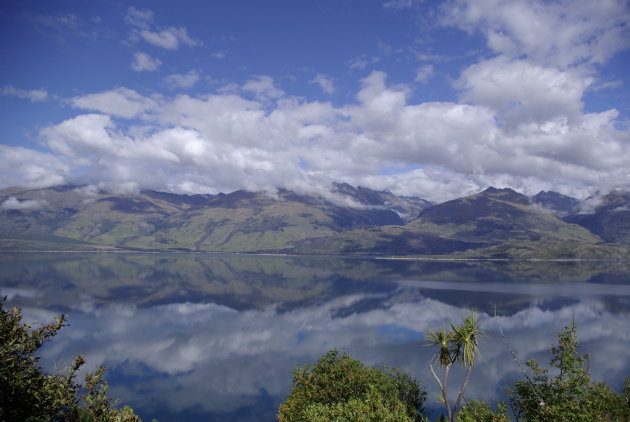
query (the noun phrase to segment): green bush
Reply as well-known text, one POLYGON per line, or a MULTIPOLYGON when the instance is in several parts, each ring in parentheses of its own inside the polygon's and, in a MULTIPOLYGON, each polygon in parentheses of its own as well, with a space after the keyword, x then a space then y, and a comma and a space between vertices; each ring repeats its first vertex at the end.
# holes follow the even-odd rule
POLYGON ((63 315, 51 323, 35 328, 30 324, 23 324, 21 310, 15 307, 10 310, 3 309, 6 298, 0 298, 0 421, 21 421, 28 422, 49 421, 122 422, 140 422, 140 418, 128 407, 119 410, 112 407, 112 402, 106 395, 108 386, 103 377, 105 368, 101 367, 94 373, 88 373, 85 378, 87 392, 81 396, 77 395, 82 386, 75 381, 78 370, 85 362, 81 356, 76 357, 71 367, 63 374, 47 374, 38 365, 39 357, 35 354, 41 346, 65 325, 66 320, 63 315))
POLYGON ((341 357, 336 350, 331 350, 319 359, 317 363, 311 366, 297 367, 293 374, 293 381, 291 393, 280 407, 278 413, 278 419, 282 422, 307 421, 423 421, 425 412, 423 405, 426 393, 414 380, 397 370, 382 370, 368 367, 344 353, 341 357))
POLYGON ((493 411, 488 404, 483 401, 473 400, 469 400, 462 408, 457 417, 458 417, 457 422, 509 422, 510 420, 508 414, 507 405, 503 402, 499 403, 496 411, 493 411))
MULTIPOLYGON (((592 382, 588 367, 588 355, 580 355, 577 350, 578 345, 575 322, 572 322, 558 334, 558 344, 551 347, 551 356, 550 365, 558 374, 551 377, 548 369, 543 368, 534 360, 527 361, 527 366, 531 369, 533 376, 523 381, 516 382, 515 387, 509 391, 512 406, 517 416, 529 422, 548 421, 568 422, 615 421, 630 421, 630 408, 626 395, 616 393, 603 383, 592 382)), ((626 389, 630 384, 630 378, 626 383, 626 389)))

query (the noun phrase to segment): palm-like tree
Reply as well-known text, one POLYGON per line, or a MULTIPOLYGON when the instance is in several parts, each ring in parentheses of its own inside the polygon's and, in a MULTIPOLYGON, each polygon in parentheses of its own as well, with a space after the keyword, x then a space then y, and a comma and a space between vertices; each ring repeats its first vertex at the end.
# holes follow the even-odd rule
POLYGON ((449 421, 455 422, 461 407, 463 397, 479 351, 478 349, 480 338, 487 335, 481 329, 477 316, 473 313, 468 313, 460 325, 450 324, 450 330, 440 329, 427 331, 427 346, 436 346, 440 347, 433 360, 444 370, 442 380, 437 375, 431 363, 429 367, 433 376, 439 385, 449 421), (460 363, 466 370, 465 378, 458 394, 455 405, 452 410, 448 400, 447 391, 448 377, 451 367, 456 363, 460 363))

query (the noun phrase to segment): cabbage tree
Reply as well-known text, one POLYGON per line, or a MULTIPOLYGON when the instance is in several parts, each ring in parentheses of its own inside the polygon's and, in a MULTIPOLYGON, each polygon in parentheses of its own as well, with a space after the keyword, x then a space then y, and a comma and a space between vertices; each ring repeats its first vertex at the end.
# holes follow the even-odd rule
POLYGON ((441 398, 446 410, 449 422, 457 422, 457 416, 462 406, 462 401, 477 357, 479 353, 479 343, 481 338, 486 335, 481 329, 477 316, 469 312, 464 318, 461 324, 457 325, 449 323, 450 329, 429 330, 427 334, 428 346, 437 346, 438 350, 429 366, 433 376, 440 388, 441 398), (466 370, 464 380, 458 392, 455 403, 452 408, 448 397, 448 379, 451 368, 455 365, 460 365, 466 370), (437 374, 433 364, 442 369, 442 378, 437 374))

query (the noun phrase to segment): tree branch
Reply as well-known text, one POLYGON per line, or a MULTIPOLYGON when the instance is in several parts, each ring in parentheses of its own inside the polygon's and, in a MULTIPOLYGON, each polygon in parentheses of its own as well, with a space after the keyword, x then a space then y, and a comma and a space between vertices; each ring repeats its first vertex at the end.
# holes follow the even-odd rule
POLYGON ((439 378, 435 372, 432 364, 429 364, 430 370, 434 378, 438 384, 440 388, 442 395, 442 399, 443 399, 449 421, 452 421, 451 413, 451 409, 448 400, 446 386, 447 388, 448 376, 451 366, 450 364, 445 367, 444 378, 444 382, 441 382, 439 378))
POLYGON ((453 412, 453 417, 452 421, 454 422, 457 420, 457 416, 461 407, 461 403, 471 375, 473 367, 473 365, 469 365, 467 370, 466 375, 461 388, 458 395, 453 412))
POLYGON ((533 393, 539 401, 539 402, 544 404, 544 400, 539 396, 537 392, 534 384, 523 367, 512 348, 502 330, 502 327, 499 327, 499 331, 508 350, 512 356, 518 367, 523 374, 533 393))

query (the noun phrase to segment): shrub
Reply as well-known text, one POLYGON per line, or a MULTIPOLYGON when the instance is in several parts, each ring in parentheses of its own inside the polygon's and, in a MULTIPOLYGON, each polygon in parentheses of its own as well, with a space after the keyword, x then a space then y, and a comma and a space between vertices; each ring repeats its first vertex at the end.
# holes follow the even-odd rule
MULTIPOLYGON (((588 367, 588 355, 580 355, 577 350, 578 345, 575 322, 572 322, 558 334, 558 345, 552 345, 550 365, 558 374, 554 376, 549 376, 549 370, 541 367, 535 360, 528 361, 527 365, 533 373, 533 377, 516 383, 514 388, 509 391, 512 406, 516 415, 530 422, 545 421, 571 422, 588 421, 630 421, 630 408, 626 397, 613 391, 603 383, 592 382, 588 367)), ((625 383, 627 387, 630 380, 625 383)))
POLYGON ((70 369, 64 374, 47 374, 38 365, 39 358, 36 353, 40 347, 66 325, 66 320, 63 315, 55 319, 55 322, 35 328, 30 324, 23 324, 21 310, 15 307, 10 310, 3 309, 6 298, 0 298, 0 421, 25 421, 32 422, 43 421, 140 422, 140 418, 128 407, 119 410, 112 408, 112 401, 106 396, 107 384, 103 378, 105 368, 101 367, 94 373, 88 373, 85 378, 87 391, 83 396, 78 397, 78 391, 82 388, 75 380, 78 370, 85 362, 82 356, 76 357, 70 369))
POLYGON ((509 422, 510 420, 507 411, 507 405, 503 402, 499 403, 496 411, 493 411, 488 404, 483 401, 473 400, 469 400, 462 408, 457 417, 458 417, 457 422, 509 422))
POLYGON ((368 367, 344 353, 340 356, 336 350, 331 350, 319 359, 317 363, 311 366, 298 367, 294 372, 291 393, 279 408, 278 418, 281 422, 308 421, 354 421, 358 420, 371 421, 423 421, 425 412, 423 408, 426 392, 412 379, 398 370, 382 370, 368 367))
POLYGON ((37 365, 39 359, 34 353, 65 324, 65 318, 61 316, 51 323, 33 330, 31 324, 23 324, 20 308, 5 310, 3 305, 6 298, 1 298, 0 303, 0 371, 0 420, 45 421, 70 419, 76 412, 76 400, 73 394, 77 386, 74 381, 76 372, 83 362, 81 358, 77 358, 71 369, 64 375, 47 375, 37 365))

